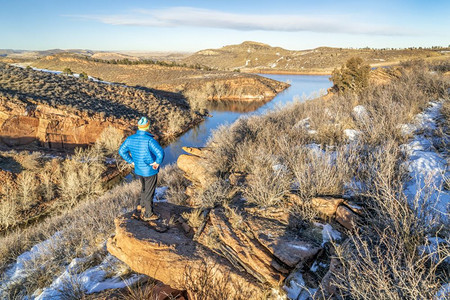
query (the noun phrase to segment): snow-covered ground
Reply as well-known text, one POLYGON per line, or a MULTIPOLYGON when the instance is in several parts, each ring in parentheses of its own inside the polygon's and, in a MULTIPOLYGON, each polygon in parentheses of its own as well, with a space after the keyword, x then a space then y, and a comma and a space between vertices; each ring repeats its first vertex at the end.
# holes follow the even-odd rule
MULTIPOLYGON (((55 74, 58 75, 64 73, 61 71, 51 70, 47 69, 43 69, 39 68, 31 67, 33 70, 38 71, 55 74)), ((90 76, 88 76, 88 79, 92 81, 107 84, 116 84, 111 82, 110 82, 97 79, 97 78, 90 76)), ((12 66, 23 68, 25 68, 27 67, 22 64, 18 63, 13 63, 12 66)), ((74 74, 66 75, 68 76, 78 78, 80 77, 80 74, 76 73, 72 73, 74 74)), ((125 86, 126 85, 120 84, 121 86, 125 86)))
POLYGON ((449 218, 450 204, 450 192, 444 188, 445 179, 450 177, 450 171, 445 156, 448 156, 449 149, 437 149, 435 145, 448 145, 450 141, 450 137, 442 133, 440 137, 436 133, 438 127, 436 122, 441 116, 442 103, 437 102, 433 102, 430 107, 423 112, 417 115, 414 123, 407 125, 402 128, 405 133, 410 133, 415 134, 413 138, 408 144, 402 145, 402 149, 409 159, 406 163, 411 179, 406 185, 405 189, 405 193, 409 201, 412 206, 420 206, 427 205, 426 210, 436 217, 440 217, 444 222, 448 222, 449 218))
POLYGON ((97 293, 109 289, 119 289, 133 284, 145 276, 142 275, 132 274, 128 279, 122 279, 123 263, 111 255, 108 254, 104 260, 98 265, 81 272, 82 265, 89 258, 76 258, 68 265, 63 273, 59 277, 54 280, 50 286, 40 291, 35 292, 34 299, 38 300, 51 299, 63 299, 65 294, 65 290, 79 290, 87 294, 97 293))

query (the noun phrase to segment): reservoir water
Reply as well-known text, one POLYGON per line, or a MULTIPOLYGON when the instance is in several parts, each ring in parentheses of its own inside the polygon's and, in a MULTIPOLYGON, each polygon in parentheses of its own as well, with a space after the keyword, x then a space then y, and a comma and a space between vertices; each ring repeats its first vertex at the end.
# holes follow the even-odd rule
POLYGON ((170 164, 176 161, 179 155, 184 153, 182 146, 193 147, 201 147, 205 145, 213 130, 217 129, 221 124, 231 124, 240 117, 250 114, 260 114, 272 109, 283 106, 287 103, 291 102, 295 99, 301 100, 307 97, 313 97, 325 92, 332 85, 327 76, 295 75, 283 75, 263 74, 263 76, 280 81, 287 82, 291 84, 289 88, 280 93, 270 101, 265 103, 245 103, 227 102, 211 103, 208 109, 211 116, 197 126, 189 130, 165 148, 165 158, 162 165, 170 164))

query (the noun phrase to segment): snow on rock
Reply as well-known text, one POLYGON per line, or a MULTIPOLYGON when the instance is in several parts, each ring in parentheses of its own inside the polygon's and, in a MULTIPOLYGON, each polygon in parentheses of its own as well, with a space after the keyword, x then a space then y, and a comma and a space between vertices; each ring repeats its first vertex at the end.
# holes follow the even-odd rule
POLYGON ((413 125, 414 133, 418 133, 414 137, 408 144, 402 145, 401 149, 405 154, 409 156, 405 166, 408 170, 411 178, 407 183, 405 187, 405 193, 409 201, 412 206, 421 206, 426 202, 429 206, 427 211, 436 217, 441 217, 444 221, 448 221, 450 206, 450 195, 448 191, 442 188, 446 178, 450 177, 450 171, 443 153, 439 153, 433 146, 433 141, 436 137, 435 132, 437 128, 436 120, 439 118, 442 103, 434 102, 429 108, 417 116, 413 125))
POLYGON ((90 294, 100 292, 104 290, 123 288, 136 282, 144 276, 133 274, 130 278, 123 280, 120 276, 120 270, 122 263, 116 258, 109 254, 103 261, 101 264, 90 268, 78 274, 82 265, 86 258, 74 258, 66 269, 49 287, 44 289, 35 299, 37 300, 46 299, 63 299, 63 292, 67 287, 72 288, 71 285, 75 285, 85 293, 90 294), (116 275, 110 277, 111 272, 116 275))
POLYGON ((342 238, 341 235, 341 233, 335 229, 329 224, 324 224, 316 222, 315 221, 314 225, 322 228, 322 238, 323 242, 322 242, 321 246, 324 246, 324 244, 330 241, 339 240, 342 238))
POLYGON ((313 299, 313 295, 316 293, 317 289, 308 288, 305 283, 303 276, 300 270, 296 270, 289 275, 285 282, 287 283, 283 287, 283 288, 287 294, 288 299, 303 300, 313 299))

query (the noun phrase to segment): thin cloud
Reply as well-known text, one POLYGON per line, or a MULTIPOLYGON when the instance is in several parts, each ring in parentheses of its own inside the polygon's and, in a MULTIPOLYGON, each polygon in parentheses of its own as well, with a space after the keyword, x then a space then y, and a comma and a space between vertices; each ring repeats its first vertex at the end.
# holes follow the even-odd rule
POLYGON ((93 20, 106 24, 117 25, 139 26, 162 27, 178 27, 187 26, 196 27, 230 29, 244 31, 254 30, 295 32, 306 31, 326 33, 372 34, 375 35, 417 35, 411 31, 396 27, 350 21, 348 16, 333 15, 335 16, 323 15, 309 16, 303 15, 266 15, 244 14, 229 13, 215 10, 204 9, 189 7, 172 7, 172 8, 149 10, 135 10, 128 14, 118 15, 71 15, 70 17, 93 20))

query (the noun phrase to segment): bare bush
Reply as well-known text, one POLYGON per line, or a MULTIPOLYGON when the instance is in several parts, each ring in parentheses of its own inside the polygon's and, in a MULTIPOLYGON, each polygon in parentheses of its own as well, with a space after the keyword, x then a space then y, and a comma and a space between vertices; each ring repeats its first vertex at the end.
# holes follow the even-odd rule
POLYGON ((261 207, 274 206, 281 204, 285 195, 290 191, 290 187, 292 182, 292 178, 286 167, 284 165, 280 165, 274 158, 261 154, 256 156, 255 156, 253 169, 249 175, 248 184, 243 190, 243 196, 250 202, 255 203, 261 207))
POLYGON ((123 131, 120 130, 111 126, 109 126, 103 130, 99 137, 96 141, 96 145, 106 152, 105 153, 107 156, 117 154, 118 150, 124 139, 124 136, 123 131))
POLYGON ((102 178, 102 174, 104 170, 103 159, 103 155, 96 148, 91 148, 87 150, 77 149, 73 157, 70 159, 65 160, 62 166, 62 179, 60 187, 61 198, 70 206, 73 206, 82 200, 89 199, 102 194, 103 193, 102 178))
POLYGON ((217 205, 221 205, 225 204, 230 201, 233 195, 233 191, 231 186, 229 182, 218 177, 216 181, 210 183, 207 188, 200 190, 198 195, 196 195, 197 201, 204 208, 211 208, 217 205))
POLYGON ((32 172, 28 171, 24 171, 17 176, 18 195, 19 199, 22 209, 28 209, 32 205, 37 202, 37 182, 35 176, 32 172))
POLYGON ((187 196, 185 193, 187 187, 190 183, 184 176, 183 170, 182 172, 175 163, 170 165, 166 166, 160 171, 159 175, 158 180, 162 186, 167 186, 167 190, 165 195, 167 200, 171 203, 175 204, 182 205, 186 204, 187 196))
POLYGON ((159 296, 154 293, 154 288, 155 290, 156 284, 154 280, 147 279, 149 280, 142 281, 138 281, 136 284, 132 285, 127 284, 126 288, 126 292, 121 292, 121 299, 126 300, 140 300, 144 299, 149 300, 158 300, 159 296))

